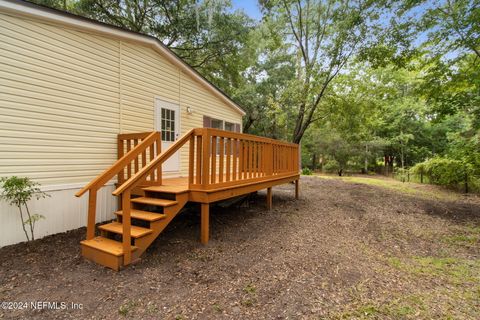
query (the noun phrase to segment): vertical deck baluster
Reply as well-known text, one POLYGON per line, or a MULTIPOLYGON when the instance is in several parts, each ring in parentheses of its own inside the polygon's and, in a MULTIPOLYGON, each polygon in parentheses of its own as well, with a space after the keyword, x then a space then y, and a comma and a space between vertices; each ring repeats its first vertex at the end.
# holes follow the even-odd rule
POLYGON ((208 129, 203 129, 203 138, 202 136, 203 144, 203 149, 202 153, 203 157, 202 164, 203 167, 202 172, 202 184, 204 188, 208 187, 209 183, 209 178, 210 178, 209 174, 210 162, 211 155, 210 148, 211 137, 209 132, 208 129))
POLYGON ((272 142, 271 147, 271 151, 272 157, 271 162, 272 170, 272 174, 275 174, 276 170, 276 157, 275 150, 276 152, 276 147, 272 142))
POLYGON ((188 178, 189 186, 191 186, 193 184, 194 180, 194 164, 195 154, 194 156, 195 149, 194 151, 195 145, 195 138, 193 135, 190 137, 189 146, 189 160, 188 169, 189 167, 188 174, 188 178))
POLYGON ((217 148, 217 137, 212 135, 211 144, 211 184, 215 184, 216 182, 216 168, 217 148))
POLYGON ((234 139, 233 142, 233 155, 232 174, 232 179, 234 182, 237 178, 237 160, 239 156, 239 141, 236 139, 234 139))
POLYGON ((253 159, 253 173, 252 177, 255 178, 257 177, 258 171, 258 144, 257 142, 253 142, 253 153, 252 151, 253 159))
MULTIPOLYGON (((161 143, 162 143, 160 134, 159 133, 155 144, 156 146, 156 156, 160 155, 161 153, 161 143)), ((162 165, 158 166, 156 170, 157 174, 156 181, 160 186, 162 182, 162 165)))
POLYGON ((248 163, 247 149, 248 143, 244 140, 242 140, 242 164, 241 173, 242 175, 240 179, 244 179, 243 180, 247 179, 247 161, 248 163))
POLYGON ((142 168, 146 166, 146 150, 144 150, 141 155, 142 163, 142 168))
MULTIPOLYGON (((124 140, 118 138, 117 143, 117 159, 120 159, 124 154, 124 140)), ((121 184, 123 183, 125 178, 124 175, 124 170, 125 169, 121 168, 118 174, 117 179, 118 183, 121 184)))
POLYGON ((197 136, 196 138, 197 142, 196 153, 196 173, 195 171, 196 179, 196 184, 201 184, 202 182, 201 178, 202 178, 201 172, 202 162, 202 136, 197 136))
POLYGON ((227 138, 226 153, 226 180, 227 182, 231 181, 231 152, 232 148, 231 147, 232 143, 232 139, 231 138, 227 138))
MULTIPOLYGON (((134 166, 135 170, 134 173, 136 174, 139 170, 139 159, 137 155, 134 160, 134 166)), ((139 139, 133 139, 133 146, 134 148, 138 145, 139 141, 139 139)))
MULTIPOLYGON (((128 180, 131 176, 132 167, 131 169, 131 163, 129 163, 127 167, 127 178, 128 180)), ((131 140, 129 140, 131 139, 127 140, 127 154, 131 149, 131 140)))
POLYGON ((224 137, 219 137, 219 183, 221 183, 223 182, 224 174, 224 158, 225 150, 224 141, 224 137))
POLYGON ((247 155, 245 161, 247 162, 246 169, 246 175, 245 179, 249 179, 252 171, 251 169, 252 167, 252 145, 250 141, 248 141, 246 142, 247 146, 247 155))
MULTIPOLYGON (((154 158, 154 144, 151 144, 149 148, 149 155, 150 161, 148 162, 151 162, 154 158)), ((155 181, 155 173, 153 169, 150 174, 150 180, 151 182, 155 181)))
POLYGON ((263 155, 263 143, 259 143, 258 162, 259 160, 259 177, 262 177, 263 175, 264 170, 263 168, 264 164, 263 155))

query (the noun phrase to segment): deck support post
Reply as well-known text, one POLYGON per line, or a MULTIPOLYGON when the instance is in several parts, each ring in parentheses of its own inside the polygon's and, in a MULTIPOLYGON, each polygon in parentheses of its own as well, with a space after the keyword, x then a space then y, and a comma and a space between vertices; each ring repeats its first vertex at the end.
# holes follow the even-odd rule
POLYGON ((295 180, 295 199, 299 199, 299 180, 295 180))
POLYGON ((87 228, 86 240, 90 240, 94 238, 95 236, 95 228, 96 216, 97 190, 95 189, 90 189, 89 192, 88 207, 87 228))
POLYGON ((272 187, 268 187, 270 188, 267 188, 267 200, 266 198, 267 204, 266 202, 267 206, 267 209, 270 210, 272 209, 272 187))
POLYGON ((126 190, 122 195, 122 212, 123 210, 122 219, 122 232, 123 230, 122 239, 122 244, 124 256, 123 262, 125 266, 130 264, 132 260, 131 255, 131 190, 126 190))
POLYGON ((202 244, 206 245, 208 243, 209 239, 209 203, 201 203, 201 235, 200 239, 202 244))

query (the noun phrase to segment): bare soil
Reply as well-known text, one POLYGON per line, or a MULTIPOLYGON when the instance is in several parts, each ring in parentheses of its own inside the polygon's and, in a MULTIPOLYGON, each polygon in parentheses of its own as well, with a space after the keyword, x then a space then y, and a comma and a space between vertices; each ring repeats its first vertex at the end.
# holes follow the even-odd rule
POLYGON ((86 231, 81 229, 40 239, 30 244, 20 244, 0 248, 0 301, 23 302, 30 304, 22 310, 0 309, 0 318, 11 319, 116 319, 123 318, 146 319, 371 319, 428 319, 435 318, 480 319, 480 202, 477 197, 457 195, 445 199, 411 194, 398 190, 332 178, 301 177, 301 200, 294 201, 294 185, 285 185, 274 189, 274 210, 265 210, 265 192, 260 192, 241 205, 233 208, 215 207, 211 215, 211 240, 206 247, 199 243, 199 210, 191 210, 178 216, 143 256, 143 261, 117 273, 81 258, 79 243, 86 231), (49 308, 34 311, 30 302, 58 302, 57 310, 49 308), (83 308, 71 308, 71 302, 83 308), (61 302, 67 303, 67 309, 62 309, 61 302))

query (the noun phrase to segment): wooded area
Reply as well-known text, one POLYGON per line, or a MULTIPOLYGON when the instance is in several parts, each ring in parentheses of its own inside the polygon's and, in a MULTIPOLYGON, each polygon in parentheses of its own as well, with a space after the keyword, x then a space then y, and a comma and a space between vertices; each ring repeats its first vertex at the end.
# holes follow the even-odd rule
POLYGON ((157 37, 176 53, 245 108, 244 132, 301 143, 303 166, 326 171, 401 172, 413 166, 412 173, 425 173, 433 183, 454 186, 466 181, 475 189, 479 187, 480 165, 480 23, 480 4, 479 0, 377 1, 338 1, 318 0, 294 1, 260 0, 262 19, 258 21, 251 18, 244 11, 234 10, 230 1, 207 0, 203 1, 125 0, 36 0, 35 2, 157 37))

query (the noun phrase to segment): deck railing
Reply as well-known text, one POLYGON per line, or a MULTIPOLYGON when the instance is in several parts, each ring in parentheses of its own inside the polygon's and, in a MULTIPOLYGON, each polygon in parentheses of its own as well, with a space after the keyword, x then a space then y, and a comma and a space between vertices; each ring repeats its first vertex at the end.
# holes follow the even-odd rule
MULTIPOLYGON (((118 183, 122 185, 125 180, 125 172, 128 178, 137 173, 140 169, 148 165, 147 158, 152 159, 156 158, 161 152, 161 148, 159 142, 161 138, 159 132, 146 132, 148 133, 125 134, 118 135, 118 160, 111 166, 75 194, 76 197, 80 197, 89 190, 87 226, 87 231, 86 240, 92 239, 95 235, 96 207, 97 192, 101 188, 113 178, 117 175, 118 183)), ((154 173, 147 177, 148 184, 155 185, 161 184, 161 172, 156 174, 154 173)))
MULTIPOLYGON (((155 140, 148 143, 147 148, 141 148, 141 152, 136 152, 137 156, 132 160, 130 164, 123 168, 119 171, 117 180, 119 185, 123 184, 127 180, 133 175, 135 175, 140 169, 144 167, 158 155, 161 153, 161 136, 160 132, 155 132, 155 140)), ((139 133, 119 134, 117 140, 117 145, 118 159, 120 159, 131 150, 135 148, 145 140, 153 132, 145 132, 143 133, 139 133)), ((147 180, 152 184, 161 184, 162 178, 162 172, 160 168, 159 168, 151 173, 147 180)))
POLYGON ((189 163, 189 188, 194 189, 200 189, 207 190, 225 187, 233 187, 237 185, 251 183, 294 174, 298 174, 298 145, 262 137, 208 128, 196 130, 190 138, 189 163))
POLYGON ((299 174, 299 145, 252 135, 231 132, 209 128, 199 128, 190 130, 168 148, 160 153, 160 136, 159 132, 120 135, 118 140, 119 154, 119 160, 111 167, 81 190, 75 196, 80 196, 89 190, 89 207, 87 231, 87 240, 94 237, 96 197, 97 190, 117 174, 119 185, 112 195, 121 196, 122 202, 122 210, 124 265, 131 263, 131 196, 134 188, 144 185, 161 184, 162 175, 161 168, 163 163, 188 143, 188 176, 189 188, 193 190, 209 190, 235 187, 299 174))

